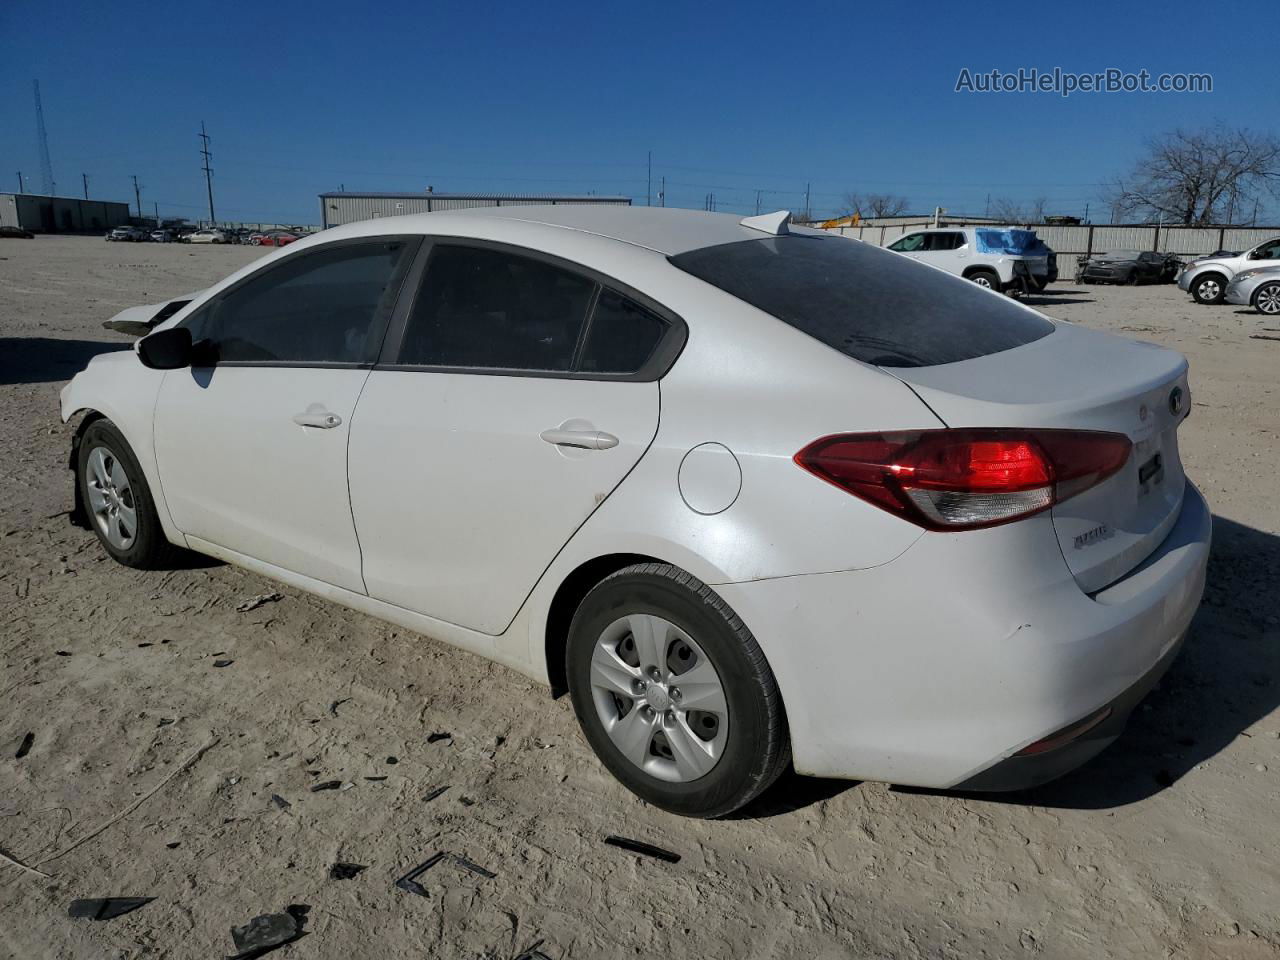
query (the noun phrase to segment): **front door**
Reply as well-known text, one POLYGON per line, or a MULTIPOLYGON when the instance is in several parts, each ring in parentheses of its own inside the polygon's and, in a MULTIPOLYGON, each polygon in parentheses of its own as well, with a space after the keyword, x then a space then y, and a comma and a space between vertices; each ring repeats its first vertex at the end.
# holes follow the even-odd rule
POLYGON ((416 242, 374 239, 322 245, 285 258, 240 282, 185 321, 213 359, 212 364, 168 372, 162 384, 155 417, 155 443, 161 483, 175 524, 184 534, 344 589, 363 592, 358 544, 350 509, 346 475, 348 434, 359 395, 381 346, 388 320, 416 242))
POLYGON ((389 348, 391 362, 374 369, 359 401, 352 430, 349 475, 353 511, 364 557, 363 575, 371 597, 493 636, 503 632, 556 554, 643 455, 657 430, 662 349, 683 332, 681 324, 562 263, 504 247, 451 241, 435 243, 400 342, 389 348))

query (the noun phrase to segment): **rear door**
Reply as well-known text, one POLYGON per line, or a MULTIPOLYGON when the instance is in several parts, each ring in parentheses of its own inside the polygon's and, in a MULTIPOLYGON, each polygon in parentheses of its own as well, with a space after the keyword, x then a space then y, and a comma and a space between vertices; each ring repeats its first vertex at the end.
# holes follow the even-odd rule
POLYGON ((682 345, 683 323, 641 297, 562 262, 503 245, 451 240, 434 242, 423 254, 422 281, 401 330, 393 330, 382 362, 371 374, 357 408, 351 439, 349 474, 352 507, 363 553, 363 575, 371 597, 494 636, 506 629, 540 576, 564 544, 637 463, 656 433, 660 411, 657 381, 682 345))
POLYGON ((154 417, 154 438, 161 482, 174 523, 184 534, 344 589, 361 592, 360 554, 350 509, 346 472, 348 433, 356 402, 381 347, 390 313, 418 242, 395 238, 329 243, 278 261, 230 288, 184 322, 217 362, 165 373, 154 417))

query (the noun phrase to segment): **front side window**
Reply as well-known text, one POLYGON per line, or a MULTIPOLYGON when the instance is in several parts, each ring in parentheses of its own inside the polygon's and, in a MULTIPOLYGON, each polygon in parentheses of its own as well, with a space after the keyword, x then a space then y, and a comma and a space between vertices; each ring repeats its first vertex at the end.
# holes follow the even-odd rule
POLYGON ((888 249, 898 252, 915 252, 923 249, 926 240, 927 234, 918 233, 908 235, 890 245, 888 249))
POLYGON ((371 364, 375 361, 415 243, 380 240, 330 245, 296 255, 237 286, 188 321, 194 339, 211 341, 219 362, 243 362, 317 364, 371 364))
POLYGON ((1275 240, 1257 247, 1252 258, 1261 260, 1280 259, 1280 240, 1275 240))

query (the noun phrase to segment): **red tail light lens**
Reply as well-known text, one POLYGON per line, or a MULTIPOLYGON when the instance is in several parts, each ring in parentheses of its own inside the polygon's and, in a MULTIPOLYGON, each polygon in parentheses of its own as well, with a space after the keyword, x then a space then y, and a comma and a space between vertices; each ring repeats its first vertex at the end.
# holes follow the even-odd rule
POLYGON ((1089 431, 970 428, 965 429, 834 435, 820 439, 795 454, 795 462, 806 470, 856 496, 928 529, 945 530, 975 529, 1005 523, 1037 513, 1088 489, 1119 470, 1130 456, 1131 440, 1122 434, 1089 431))

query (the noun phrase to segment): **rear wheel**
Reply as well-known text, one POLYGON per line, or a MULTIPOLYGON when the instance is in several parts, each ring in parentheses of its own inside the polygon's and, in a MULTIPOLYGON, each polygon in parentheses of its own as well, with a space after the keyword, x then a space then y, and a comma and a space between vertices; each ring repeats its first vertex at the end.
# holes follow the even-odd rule
POLYGON ((1280 315, 1280 283, 1272 282, 1259 287, 1254 296, 1254 307, 1261 313, 1268 315, 1280 315))
POLYGON ((651 563, 628 567, 603 580, 585 597, 572 622, 566 656, 570 694, 579 723, 595 753, 615 777, 644 800, 673 813, 698 817, 720 817, 744 806, 765 790, 787 768, 790 752, 780 694, 764 655, 750 631, 720 597, 691 575, 667 564, 651 563))
POLYGON ((972 271, 967 278, 979 286, 996 291, 1000 290, 1001 286, 998 274, 993 271, 984 269, 972 271))
POLYGON ((1191 290, 1193 297, 1198 303, 1211 305, 1221 303, 1225 295, 1226 283, 1224 276, 1214 273, 1209 273, 1196 278, 1191 285, 1191 290))
POLYGON ((81 438, 77 461, 77 481, 88 522, 106 551, 117 561, 127 566, 146 569, 171 565, 183 552, 167 540, 161 526, 151 493, 135 456, 123 436, 111 421, 103 419, 90 424, 81 438))

